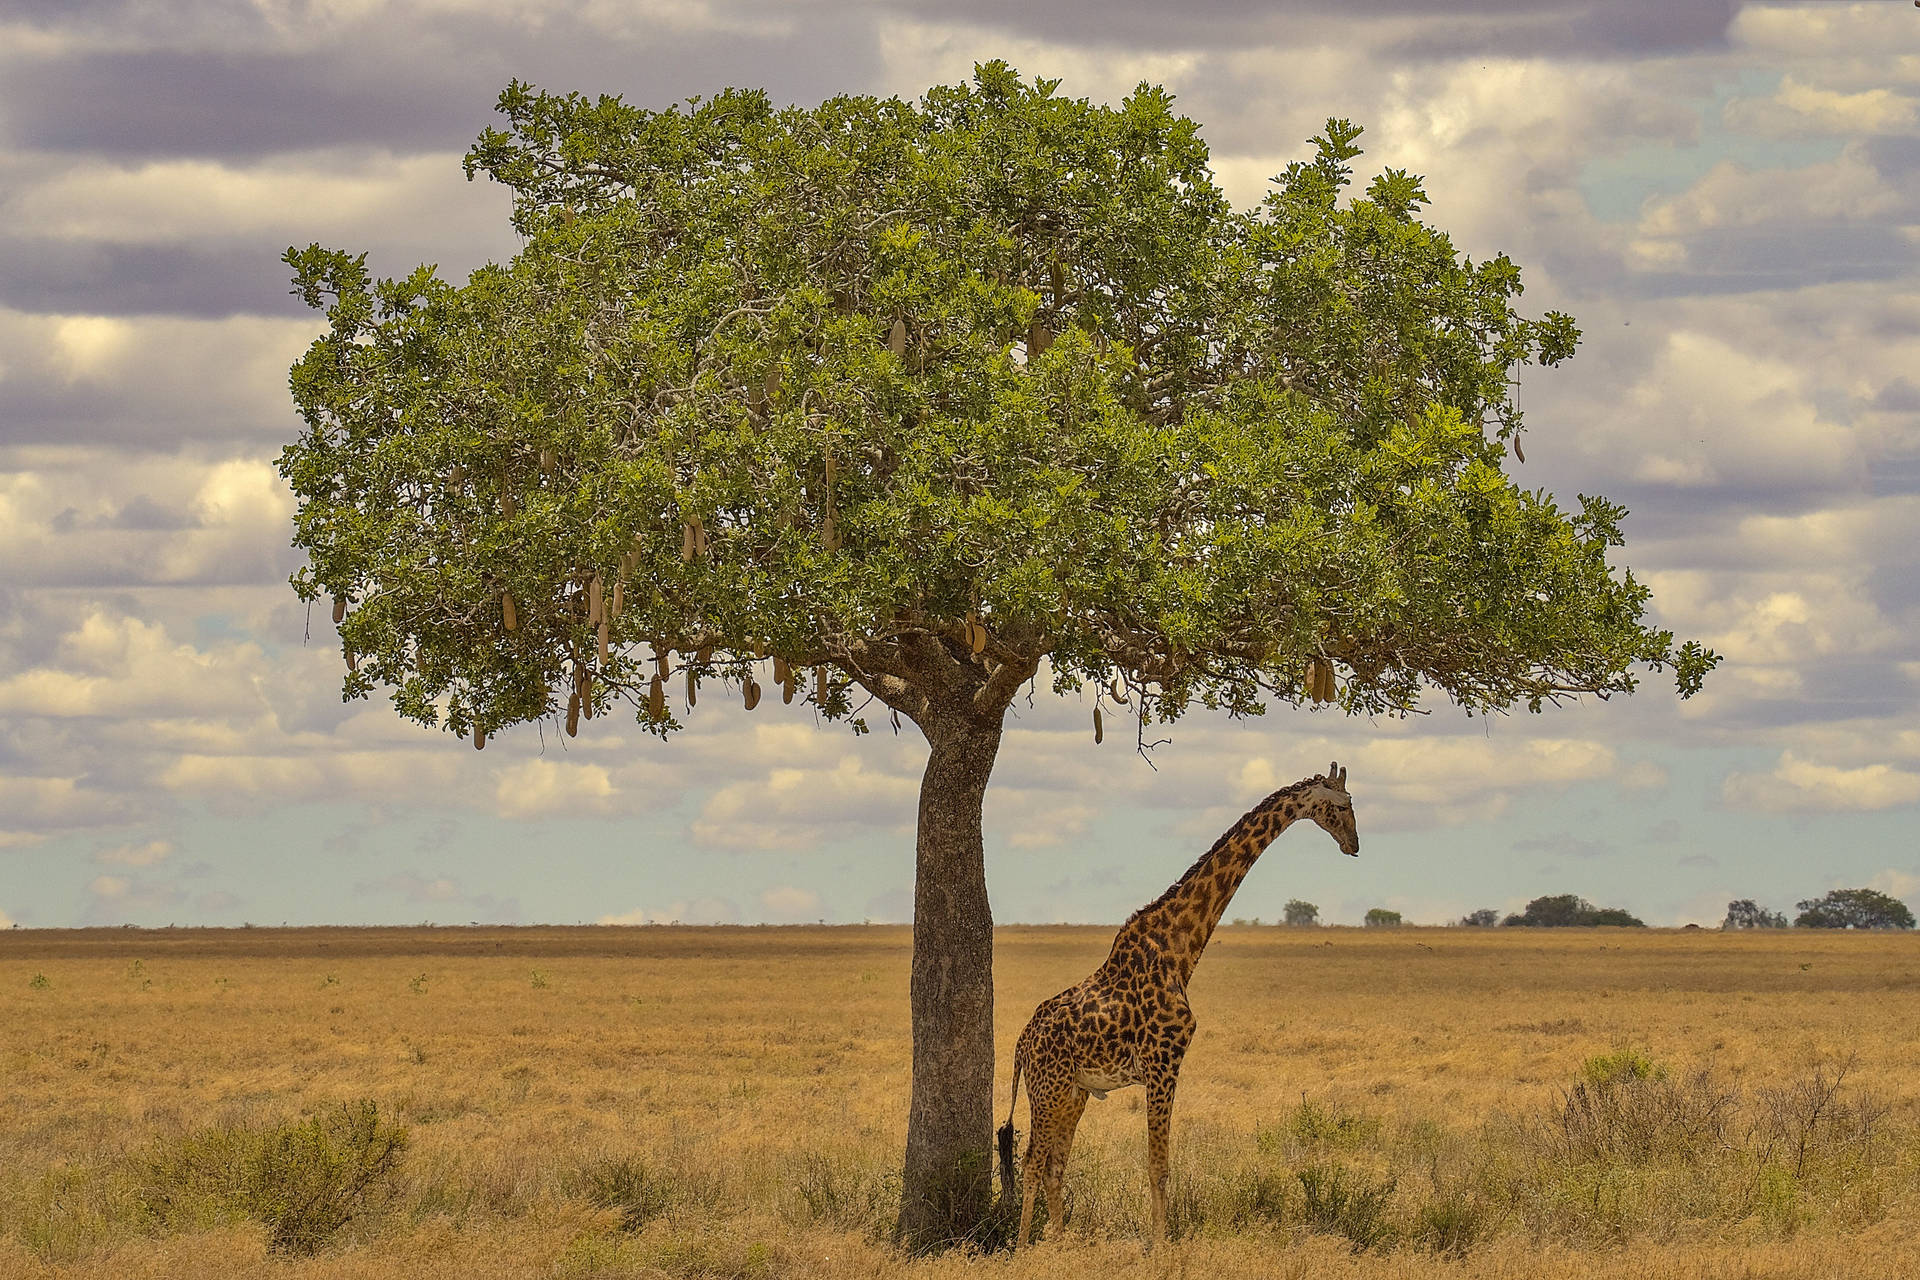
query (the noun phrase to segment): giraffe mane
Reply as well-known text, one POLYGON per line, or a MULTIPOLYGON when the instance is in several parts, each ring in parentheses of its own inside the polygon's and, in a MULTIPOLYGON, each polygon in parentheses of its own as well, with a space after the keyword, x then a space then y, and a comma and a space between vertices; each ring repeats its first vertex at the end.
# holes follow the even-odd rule
POLYGON ((1201 856, 1155 899, 1133 912, 1125 922, 1128 926, 1141 917, 1164 905, 1198 868, 1221 849, 1247 819, 1272 808, 1285 799, 1291 798, 1330 781, 1326 775, 1314 775, 1274 792, 1229 826, 1201 856))

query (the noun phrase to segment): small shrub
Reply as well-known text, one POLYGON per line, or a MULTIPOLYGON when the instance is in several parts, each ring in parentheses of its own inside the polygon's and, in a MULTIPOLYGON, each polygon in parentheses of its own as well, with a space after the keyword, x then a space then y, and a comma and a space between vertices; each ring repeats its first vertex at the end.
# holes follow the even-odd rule
POLYGON ((549 980, 546 974, 541 970, 536 969, 531 971, 530 980, 533 989, 546 989, 549 985, 549 980))
POLYGON ((1582 1076, 1584 1081, 1595 1086, 1606 1086, 1625 1081, 1665 1080, 1668 1070, 1644 1051, 1631 1048, 1619 1048, 1612 1052, 1589 1057, 1583 1065, 1582 1076))
POLYGON ((622 1231, 637 1231, 672 1207, 670 1181, 640 1160, 630 1156, 603 1160, 587 1166, 582 1172, 585 1197, 597 1206, 618 1211, 622 1231))
POLYGON ((1379 1136, 1381 1126, 1378 1120, 1368 1116, 1344 1112, 1332 1106, 1303 1098, 1288 1119, 1286 1130, 1295 1141, 1305 1147, 1350 1149, 1362 1146, 1379 1136))
POLYGON ((266 1225, 271 1249, 299 1255, 315 1254, 345 1225, 374 1204, 390 1188, 408 1141, 407 1130, 382 1119, 375 1103, 365 1099, 310 1118, 268 1129, 212 1128, 151 1150, 139 1163, 139 1198, 143 1212, 155 1222, 177 1229, 202 1225, 207 1219, 230 1215, 251 1218, 266 1225))
POLYGON ((1437 1187, 1434 1197, 1419 1207, 1413 1230, 1414 1238, 1426 1249, 1454 1258, 1464 1257, 1479 1240, 1488 1234, 1493 1224, 1486 1203, 1463 1186, 1437 1187))
POLYGON ((42 973, 37 973, 28 981, 29 988, 36 990, 48 990, 51 985, 50 980, 42 973))
POLYGON ((1301 1169, 1296 1174, 1304 1194, 1304 1221, 1315 1231, 1347 1237, 1356 1253, 1389 1243, 1393 1232, 1386 1210, 1396 1184, 1392 1178, 1374 1184, 1366 1176, 1339 1164, 1324 1164, 1301 1169))

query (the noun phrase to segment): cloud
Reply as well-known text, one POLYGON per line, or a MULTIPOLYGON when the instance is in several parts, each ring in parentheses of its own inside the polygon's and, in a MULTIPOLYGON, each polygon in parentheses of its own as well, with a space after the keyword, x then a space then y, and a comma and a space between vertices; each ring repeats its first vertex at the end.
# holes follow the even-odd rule
POLYGON ((428 908, 431 917, 437 919, 456 919, 461 916, 471 916, 481 923, 514 923, 520 918, 519 900, 513 897, 500 898, 488 893, 469 892, 458 881, 446 876, 427 876, 414 871, 401 871, 376 880, 356 882, 352 890, 356 896, 397 898, 410 905, 428 908))
POLYGON ((805 849, 816 846, 832 832, 858 826, 898 829, 912 820, 919 784, 913 777, 876 771, 859 755, 846 754, 830 767, 776 767, 762 777, 728 782, 713 792, 692 824, 691 833, 696 842, 709 847, 756 850, 805 849))
POLYGON ((1728 101, 1723 113, 1724 122, 1731 128, 1778 138, 1837 136, 1847 138, 1909 131, 1920 119, 1920 104, 1913 96, 1883 87, 1852 93, 1816 87, 1787 74, 1768 98, 1735 98, 1728 101))
POLYGON ((729 900, 715 896, 689 900, 676 900, 659 909, 636 908, 625 912, 602 915, 596 922, 603 925, 696 924, 723 924, 738 923, 740 918, 737 907, 729 900))
POLYGON ((176 851, 171 841, 153 840, 138 844, 123 844, 100 848, 93 854, 94 861, 105 864, 137 868, 153 866, 169 858, 176 851))
POLYGON ((609 812, 617 793, 606 768, 596 764, 566 764, 536 758, 500 771, 495 792, 495 810, 501 818, 524 820, 556 816, 600 815, 609 812))
POLYGON ((758 896, 758 904, 768 919, 777 922, 796 922, 814 919, 822 914, 822 901, 818 892, 789 885, 781 885, 762 891, 758 896))
POLYGON ((1874 811, 1905 806, 1920 801, 1920 773, 1880 763, 1851 768, 1823 765, 1799 758, 1791 750, 1783 752, 1772 772, 1762 775, 1735 771, 1726 778, 1721 789, 1721 801, 1730 807, 1777 813, 1874 811))

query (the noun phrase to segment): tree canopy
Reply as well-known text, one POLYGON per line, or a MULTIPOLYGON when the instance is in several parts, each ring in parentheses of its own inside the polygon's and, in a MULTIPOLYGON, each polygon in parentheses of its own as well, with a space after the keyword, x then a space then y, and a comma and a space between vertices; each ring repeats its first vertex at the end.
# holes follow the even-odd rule
POLYGON ((1752 899, 1730 900, 1721 929, 1726 930, 1757 929, 1783 929, 1789 926, 1784 914, 1760 906, 1752 899))
POLYGON ((1522 913, 1510 914, 1501 922, 1504 926, 1525 927, 1584 927, 1595 926, 1644 927, 1644 922, 1622 908, 1598 908, 1577 894, 1540 896, 1530 901, 1522 913))
POLYGON ((1796 927, 1846 929, 1913 929, 1916 923, 1913 911, 1901 900, 1883 892, 1868 888, 1835 889, 1817 899, 1800 901, 1797 905, 1796 927))
POLYGON ((1623 510, 1594 496, 1568 511, 1502 473, 1522 419, 1508 392, 1515 367, 1571 355, 1578 331, 1566 315, 1519 316, 1520 272, 1503 255, 1473 263, 1416 216, 1427 200, 1416 177, 1389 169, 1344 202, 1360 129, 1335 119, 1256 211, 1235 212, 1213 182, 1196 126, 1147 85, 1117 108, 1092 105, 988 63, 971 84, 933 88, 920 103, 857 97, 777 110, 761 92, 732 90, 664 112, 511 85, 500 100, 509 128, 483 134, 466 163, 512 188, 523 251, 456 286, 429 269, 375 281, 360 256, 316 247, 287 253, 300 293, 332 322, 292 374, 306 431, 280 463, 299 497, 297 590, 351 603, 342 625, 354 696, 387 687, 402 715, 468 734, 560 713, 575 692, 589 717, 623 694, 655 732, 678 724, 649 679, 674 647, 696 674, 748 682, 758 654, 819 671, 800 688, 829 717, 851 716, 850 681, 911 716, 926 713, 928 677, 972 678, 992 703, 1048 662, 1056 688, 1118 692, 1143 719, 1173 719, 1195 700, 1239 714, 1333 695, 1349 712, 1407 712, 1433 687, 1472 711, 1633 689, 1635 664, 1673 668, 1682 694, 1697 688, 1714 655, 1642 624, 1647 589, 1606 562, 1623 510))

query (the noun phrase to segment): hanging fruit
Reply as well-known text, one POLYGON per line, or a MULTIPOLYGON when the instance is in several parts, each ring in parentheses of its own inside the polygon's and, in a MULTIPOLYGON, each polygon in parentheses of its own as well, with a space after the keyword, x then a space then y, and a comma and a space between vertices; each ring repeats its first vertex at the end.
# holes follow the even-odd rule
POLYGON ((784 685, 789 681, 790 676, 789 665, 784 658, 777 655, 773 657, 773 677, 776 683, 784 685))
POLYGON ((336 595, 333 599, 332 620, 336 626, 343 622, 347 609, 347 603, 345 597, 336 595))
POLYGON ((485 732, 480 725, 476 723, 473 729, 473 741, 476 750, 483 750, 486 742, 486 736, 485 732))
POLYGON ((1096 701, 1093 711, 1094 738, 1097 746, 1103 742, 1104 732, 1103 718, 1101 709, 1096 701))
POLYGON ((795 696, 796 682, 792 671, 790 667, 785 678, 782 682, 782 698, 783 704, 791 704, 795 696))
POLYGON ((610 639, 610 625, 607 619, 603 617, 599 623, 597 635, 598 651, 597 655, 599 663, 603 666, 607 665, 609 657, 610 639))
POLYGON ((578 726, 581 708, 579 692, 577 688, 570 695, 566 716, 565 729, 567 736, 576 737, 578 733, 578 726))
POLYGON ((686 698, 689 709, 693 708, 697 701, 697 677, 696 670, 690 666, 685 671, 686 698))
POLYGON ((823 664, 815 668, 816 682, 816 704, 823 706, 827 696, 828 680, 827 669, 823 664))
POLYGON ((557 461, 557 455, 553 449, 542 449, 539 456, 539 469, 545 473, 551 473, 556 469, 557 461))
POLYGON ((1030 362, 1042 356, 1050 347, 1054 340, 1054 335, 1046 325, 1036 318, 1030 328, 1027 345, 1027 357, 1030 362))
POLYGON ((664 679, 671 675, 670 649, 657 641, 653 643, 654 651, 654 658, 658 677, 664 679))
POLYGON ((1118 705, 1129 705, 1129 699, 1124 681, 1117 672, 1111 680, 1111 695, 1118 705))
POLYGON ((681 552, 682 562, 689 563, 695 558, 696 550, 696 536, 692 522, 683 523, 683 536, 681 552))
POLYGON ((503 625, 506 631, 513 632, 518 629, 518 615, 514 600, 510 591, 503 591, 501 599, 502 617, 503 625))
POLYGON ((897 357, 903 356, 905 351, 907 330, 904 319, 896 318, 890 330, 888 342, 889 348, 892 354, 897 357))
POLYGON ((604 594, 601 575, 596 571, 590 581, 588 591, 588 624, 592 626, 601 624, 604 617, 604 594))
POLYGON ((761 696, 761 688, 754 679, 748 677, 743 688, 743 697, 745 710, 752 711, 757 707, 761 696))
POLYGON ((616 579, 612 592, 610 609, 612 617, 616 619, 620 617, 623 611, 624 597, 624 584, 616 579))
POLYGON ((649 718, 655 721, 663 719, 665 714, 664 691, 664 682, 658 674, 651 679, 648 700, 648 710, 649 718))

